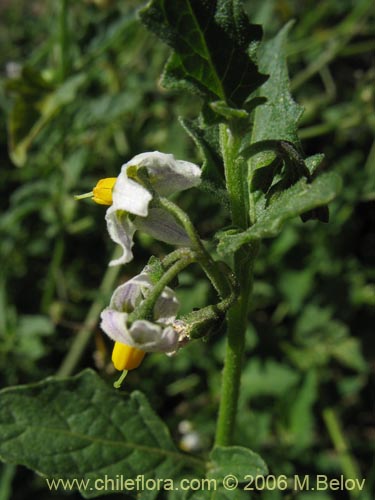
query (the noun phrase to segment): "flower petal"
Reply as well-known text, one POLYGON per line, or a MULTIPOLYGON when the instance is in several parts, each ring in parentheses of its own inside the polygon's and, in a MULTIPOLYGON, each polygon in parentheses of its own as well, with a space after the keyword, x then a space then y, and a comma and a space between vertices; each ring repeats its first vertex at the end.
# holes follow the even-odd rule
POLYGON ((130 327, 129 333, 132 338, 132 346, 145 351, 146 352, 170 352, 175 351, 178 345, 178 334, 171 326, 163 329, 160 325, 144 320, 136 320, 130 327))
POLYGON ((152 198, 152 196, 150 192, 140 184, 126 176, 126 170, 123 169, 118 177, 113 189, 112 194, 113 206, 115 210, 122 210, 137 215, 145 217, 148 212, 148 205, 152 198))
POLYGON ((105 217, 107 224, 107 228, 110 236, 113 241, 121 246, 123 250, 123 255, 119 258, 111 261, 108 265, 113 266, 128 263, 133 259, 133 255, 131 249, 134 243, 133 240, 133 236, 136 228, 125 212, 116 209, 113 204, 107 211, 105 217))
POLYGON ((132 338, 127 327, 128 314, 116 311, 108 307, 102 311, 101 316, 101 320, 100 327, 112 340, 120 342, 124 344, 132 345, 132 338))
POLYGON ((112 295, 110 302, 110 308, 120 312, 124 312, 131 313, 139 304, 143 297, 142 292, 142 285, 134 278, 139 278, 137 276, 116 288, 112 295))
POLYGON ((154 309, 154 317, 158 323, 162 324, 167 325, 171 323, 175 320, 180 305, 175 293, 171 288, 165 286, 164 290, 157 300, 154 309))
POLYGON ((144 218, 140 217, 135 217, 134 222, 136 228, 145 232, 156 239, 173 245, 190 246, 191 242, 187 234, 181 225, 177 223, 173 216, 163 209, 155 208, 151 208, 147 217, 144 218))
POLYGON ((192 163, 180 160, 176 160, 172 154, 167 154, 156 151, 152 152, 148 152, 137 155, 122 167, 122 172, 126 172, 128 168, 133 166, 146 167, 149 174, 151 183, 155 189, 160 195, 167 196, 175 192, 181 191, 195 186, 199 185, 201 181, 201 171, 199 167, 192 163))

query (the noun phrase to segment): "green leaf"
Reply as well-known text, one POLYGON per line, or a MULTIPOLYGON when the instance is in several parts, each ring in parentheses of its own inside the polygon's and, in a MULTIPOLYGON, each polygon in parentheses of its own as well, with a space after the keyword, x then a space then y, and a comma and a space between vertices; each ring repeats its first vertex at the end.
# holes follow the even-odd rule
POLYGON ((311 175, 313 175, 317 173, 318 168, 321 164, 324 159, 324 154, 315 154, 305 159, 305 163, 311 175))
POLYGON ((219 186, 224 187, 222 169, 223 171, 222 160, 219 153, 218 129, 216 126, 212 127, 202 127, 198 120, 190 120, 180 119, 181 124, 189 135, 190 135, 197 147, 203 160, 202 171, 202 176, 205 180, 208 179, 214 182, 219 186))
POLYGON ((264 361, 254 357, 245 367, 242 378, 243 382, 244 392, 247 398, 253 398, 261 396, 280 397, 291 391, 297 384, 299 377, 297 372, 293 369, 284 364, 279 363, 271 359, 264 361))
POLYGON ((230 475, 235 475, 240 482, 244 482, 246 474, 255 476, 268 474, 268 470, 267 466, 263 460, 258 454, 247 448, 238 446, 222 447, 219 446, 214 448, 210 455, 211 462, 207 477, 216 479, 218 481, 222 481, 225 476, 230 475))
POLYGON ((256 223, 247 230, 236 234, 232 231, 223 233, 219 236, 220 242, 217 250, 223 254, 228 254, 234 252, 244 245, 252 241, 276 236, 281 231, 282 227, 286 221, 307 211, 326 204, 333 200, 339 191, 341 186, 341 178, 336 174, 331 172, 323 174, 309 184, 305 178, 303 178, 291 187, 280 194, 278 198, 268 207, 264 208, 259 214, 256 223))
POLYGON ((251 139, 252 143, 267 139, 290 141, 296 146, 300 145, 297 133, 297 125, 303 111, 302 107, 295 103, 289 91, 290 85, 286 60, 285 47, 288 33, 293 23, 294 22, 290 22, 271 40, 261 45, 258 56, 260 71, 264 72, 270 75, 267 81, 260 90, 260 94, 268 99, 264 105, 256 107, 255 113, 254 124, 251 139))
POLYGON ((174 0, 152 0, 149 4, 139 12, 144 24, 174 50, 166 66, 162 83, 168 88, 182 89, 196 92, 211 101, 221 100, 234 107, 241 107, 250 94, 268 78, 259 72, 252 58, 253 53, 262 36, 261 26, 250 24, 239 0, 182 0, 178 2, 174 0))
MULTIPOLYGON (((120 392, 108 387, 92 370, 86 370, 77 376, 64 379, 50 378, 36 384, 4 389, 0 394, 0 456, 5 461, 24 465, 50 478, 75 478, 90 479, 92 485, 96 478, 111 477, 121 474, 128 478, 134 478, 139 474, 144 474, 145 478, 174 478, 182 469, 199 470, 204 468, 204 462, 177 451, 165 426, 152 410, 144 395, 137 391, 125 396, 120 392)), ((82 490, 81 494, 87 498, 102 495, 104 491, 82 490)))
POLYGON ((351 337, 343 340, 332 347, 332 356, 343 365, 348 367, 359 372, 366 372, 367 368, 367 365, 362 353, 361 349, 361 345, 360 341, 356 338, 351 337))

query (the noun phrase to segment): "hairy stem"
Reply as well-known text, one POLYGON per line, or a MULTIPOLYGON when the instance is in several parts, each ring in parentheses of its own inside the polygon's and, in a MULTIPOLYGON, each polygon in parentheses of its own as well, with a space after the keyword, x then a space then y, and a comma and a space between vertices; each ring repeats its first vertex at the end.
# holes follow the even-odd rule
POLYGON ((173 251, 167 255, 162 259, 162 264, 164 268, 167 268, 173 264, 178 260, 185 258, 191 257, 195 260, 197 260, 197 255, 189 248, 180 248, 178 249, 173 251))
POLYGON ((129 316, 129 321, 134 321, 138 319, 148 319, 152 320, 154 306, 157 300, 167 285, 184 269, 197 260, 193 254, 175 262, 163 275, 152 288, 149 294, 141 304, 141 305, 134 310, 129 316))
MULTIPOLYGON (((247 322, 248 305, 252 286, 253 266, 254 260, 258 250, 257 242, 245 250, 240 249, 234 256, 234 267, 240 290, 238 299, 231 308, 228 314, 227 341, 222 382, 221 396, 216 434, 215 445, 220 446, 227 446, 232 443, 237 411, 241 376, 243 354, 245 346, 245 337, 247 322)), ((244 167, 244 163, 239 156, 240 140, 235 131, 230 129, 228 125, 224 124, 220 126, 220 134, 221 148, 223 156, 227 186, 230 200, 233 225, 246 229, 248 224, 248 195, 244 181, 247 177, 244 167)))
POLYGON ((218 267, 205 248, 195 228, 187 214, 175 204, 169 200, 161 196, 158 200, 161 207, 162 207, 170 213, 182 224, 192 243, 192 247, 198 256, 197 260, 222 299, 231 293, 231 287, 228 277, 218 267))
POLYGON ((240 279, 240 293, 238 299, 231 308, 228 313, 227 336, 227 341, 222 380, 221 398, 220 402, 215 444, 219 446, 229 446, 232 442, 235 425, 240 387, 243 356, 245 345, 245 337, 247 325, 248 306, 252 287, 253 265, 258 249, 258 243, 253 245, 247 255, 237 252, 235 259, 236 274, 240 279))

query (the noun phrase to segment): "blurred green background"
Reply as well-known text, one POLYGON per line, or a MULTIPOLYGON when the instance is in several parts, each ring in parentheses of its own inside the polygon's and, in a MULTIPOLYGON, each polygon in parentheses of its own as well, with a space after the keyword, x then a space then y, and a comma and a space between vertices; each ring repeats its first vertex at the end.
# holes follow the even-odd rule
MULTIPOLYGON (((87 201, 77 203, 72 196, 90 190, 99 178, 117 176, 122 163, 141 152, 156 150, 174 153, 178 158, 201 163, 194 145, 179 123, 179 116, 194 118, 200 110, 199 98, 164 91, 157 83, 169 50, 141 26, 135 14, 142 1, 88 0, 84 1, 0 0, 0 145, 1 165, 0 188, 0 365, 2 387, 35 381, 57 373, 69 374, 91 365, 111 383, 115 376, 110 362, 111 344, 96 325, 99 311, 107 304, 113 287, 137 273, 152 254, 165 255, 169 247, 138 233, 134 261, 116 272, 107 270, 114 247, 106 232, 103 208, 87 201), (83 354, 77 360, 71 358, 72 344, 78 337, 83 354)), ((331 207, 330 224, 291 222, 278 239, 264 242, 257 263, 247 340, 236 442, 260 452, 274 475, 311 474, 341 475, 348 467, 346 460, 365 477, 369 490, 362 498, 370 499, 374 483, 374 380, 370 378, 375 350, 375 218, 374 9, 371 0, 284 1, 244 1, 252 21, 263 24, 266 39, 274 35, 288 20, 295 19, 288 46, 290 72, 294 99, 305 107, 300 134, 306 156, 324 151, 326 169, 333 169, 343 177, 343 190, 331 207), (337 453, 343 437, 349 448, 349 455, 337 453)), ((140 368, 128 375, 125 390, 139 389, 146 393, 158 413, 164 418, 177 442, 184 450, 206 454, 213 442, 225 341, 222 334, 203 342, 195 342, 171 359, 162 355, 148 355, 140 368)), ((65 498, 64 492, 48 492, 44 480, 23 467, 1 466, 0 499, 65 498)), ((228 223, 228 215, 207 193, 194 190, 179 196, 177 202, 189 212, 203 238, 209 240, 214 232, 228 223)), ((178 292, 183 313, 214 301, 216 297, 198 269, 193 268, 181 276, 178 292)), ((340 492, 290 493, 289 498, 325 500, 350 498, 348 493, 340 492)), ((288 498, 277 491, 258 494, 266 500, 288 498)))

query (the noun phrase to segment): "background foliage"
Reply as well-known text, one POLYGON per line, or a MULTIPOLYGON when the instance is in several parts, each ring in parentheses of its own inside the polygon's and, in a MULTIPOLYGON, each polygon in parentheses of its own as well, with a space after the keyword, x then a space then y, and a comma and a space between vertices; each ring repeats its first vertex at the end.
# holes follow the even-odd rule
MULTIPOLYGON (((62 7, 65 3, 36 1, 0 2, 0 41, 1 185, 0 248, 0 362, 3 386, 37 381, 49 375, 91 366, 110 382, 114 378, 109 359, 111 346, 96 326, 97 315, 113 287, 139 271, 148 256, 165 252, 167 247, 139 234, 136 260, 110 276, 106 270, 114 245, 107 239, 101 207, 73 201, 73 194, 89 191, 98 178, 117 175, 121 163, 137 153, 157 149, 193 161, 201 162, 194 144, 179 123, 178 117, 195 118, 200 99, 162 89, 157 83, 169 50, 139 24, 134 12, 142 2, 91 1, 71 3, 65 17, 62 7), (65 361, 75 338, 90 339, 79 363, 65 361)), ((296 19, 288 40, 289 68, 294 99, 305 108, 301 122, 300 137, 307 157, 323 150, 326 169, 334 169, 342 176, 344 189, 331 207, 330 224, 292 222, 278 238, 264 242, 256 266, 255 291, 252 302, 236 441, 260 453, 273 474, 342 474, 342 465, 330 424, 332 412, 338 416, 351 453, 371 489, 375 478, 370 466, 374 454, 370 366, 374 359, 375 253, 374 214, 375 195, 374 96, 374 15, 369 1, 330 0, 322 3, 288 0, 243 2, 252 21, 263 24, 266 38, 272 37, 289 19, 296 19)), ((148 356, 140 368, 127 377, 126 390, 142 389, 172 431, 174 440, 184 449, 205 454, 212 444, 224 347, 223 338, 217 335, 204 344, 195 342, 174 359, 158 355, 148 356)), ((45 499, 51 496, 43 479, 24 468, 3 465, 0 498, 27 499, 32 492, 45 499)), ((208 193, 197 197, 197 192, 180 195, 178 202, 190 212, 203 238, 226 224, 225 215, 208 193)), ((204 305, 212 292, 199 272, 183 274, 178 291, 185 312, 204 305)), ((336 498, 334 493, 316 493, 314 498, 336 498)), ((282 493, 263 493, 265 499, 282 498, 282 493)), ((307 492, 297 497, 309 499, 307 492)))

